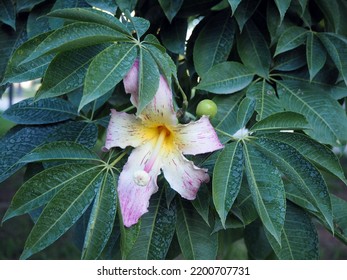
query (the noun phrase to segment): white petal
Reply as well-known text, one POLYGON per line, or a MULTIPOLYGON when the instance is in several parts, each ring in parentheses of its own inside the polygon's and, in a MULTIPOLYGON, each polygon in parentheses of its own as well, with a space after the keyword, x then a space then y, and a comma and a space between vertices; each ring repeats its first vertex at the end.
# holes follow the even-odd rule
MULTIPOLYGON (((160 74, 159 86, 157 91, 153 99, 145 108, 141 113, 139 117, 146 121, 157 123, 161 123, 169 125, 172 124, 172 125, 177 124, 177 120, 176 115, 174 111, 172 99, 172 93, 164 77, 160 74)), ((138 84, 139 62, 137 59, 134 64, 127 74, 123 80, 124 84, 125 91, 131 94, 131 101, 134 106, 138 107, 138 84)))
POLYGON ((189 123, 184 125, 178 124, 174 129, 176 137, 175 142, 179 149, 184 154, 194 155, 199 154, 210 152, 220 149, 224 147, 222 143, 220 142, 216 133, 207 116, 202 116, 198 121, 189 123))
POLYGON ((154 141, 150 141, 134 149, 128 159, 120 175, 118 185, 118 193, 123 220, 125 226, 129 227, 137 223, 141 216, 148 211, 149 201, 150 198, 153 193, 157 192, 158 188, 157 183, 157 177, 160 173, 160 160, 157 161, 148 173, 150 178, 147 185, 135 183, 140 179, 133 176, 138 176, 144 168, 145 164, 149 159, 155 143, 154 141))
POLYGON ((115 110, 111 110, 111 117, 107 131, 105 147, 107 150, 113 147, 119 147, 124 148, 128 146, 137 147, 147 140, 151 139, 152 135, 150 132, 150 130, 143 126, 141 120, 136 118, 136 116, 122 112, 118 112, 115 110))
POLYGON ((162 168, 164 176, 172 188, 179 193, 183 197, 190 200, 196 199, 195 198, 201 183, 205 182, 209 182, 209 176, 206 169, 202 169, 195 166, 192 161, 187 160, 178 150, 171 153, 164 159, 163 157, 163 164, 162 168))

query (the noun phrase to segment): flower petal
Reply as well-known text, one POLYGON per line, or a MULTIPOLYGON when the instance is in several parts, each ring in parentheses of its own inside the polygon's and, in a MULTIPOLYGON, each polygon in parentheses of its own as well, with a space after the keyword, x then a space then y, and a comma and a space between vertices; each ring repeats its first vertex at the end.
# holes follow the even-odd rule
POLYGON ((136 59, 133 65, 123 80, 125 91, 126 93, 130 93, 131 94, 131 98, 130 99, 132 104, 136 107, 138 106, 138 77, 139 67, 139 63, 138 59, 136 59))
POLYGON ((148 211, 149 202, 150 196, 158 191, 157 181, 157 177, 160 173, 160 161, 157 161, 151 169, 148 174, 150 178, 148 184, 145 186, 136 185, 134 176, 144 169, 146 163, 150 157, 156 141, 150 141, 133 150, 119 177, 118 188, 118 193, 123 220, 125 226, 129 227, 137 223, 141 216, 148 211))
MULTIPOLYGON (((172 97, 172 93, 164 77, 160 74, 159 86, 157 91, 153 99, 144 109, 139 116, 141 118, 145 121, 156 123, 163 123, 175 125, 178 121, 173 107, 172 97)), ((134 106, 138 107, 138 83, 139 63, 137 59, 134 64, 127 74, 123 80, 124 86, 126 92, 131 94, 131 101, 134 106)))
POLYGON ((201 183, 205 182, 209 182, 209 176, 206 169, 202 169, 195 166, 193 162, 188 160, 177 150, 175 152, 171 152, 163 161, 162 170, 166 179, 172 188, 179 193, 183 197, 190 200, 196 199, 195 198, 201 183))
POLYGON ((180 124, 175 127, 174 130, 177 139, 175 139, 176 144, 183 154, 195 155, 214 151, 220 149, 224 147, 222 143, 220 142, 216 133, 207 116, 202 116, 198 121, 189 123, 184 125, 180 124))
POLYGON ((147 140, 152 139, 153 137, 153 129, 148 128, 142 125, 142 121, 134 115, 129 114, 122 112, 118 112, 112 108, 111 113, 111 118, 108 127, 107 131, 105 147, 107 150, 113 147, 120 147, 124 149, 127 146, 137 147, 147 140))

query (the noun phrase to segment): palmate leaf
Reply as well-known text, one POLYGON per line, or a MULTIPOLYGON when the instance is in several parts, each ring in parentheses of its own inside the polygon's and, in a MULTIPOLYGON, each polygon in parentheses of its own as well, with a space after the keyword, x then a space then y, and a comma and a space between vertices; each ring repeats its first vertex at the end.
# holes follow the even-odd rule
POLYGON ((272 236, 265 231, 267 237, 277 257, 282 260, 303 260, 318 259, 319 255, 318 244, 318 235, 315 227, 307 213, 300 208, 290 203, 287 204, 286 216, 284 225, 281 236, 281 246, 279 246, 272 236))
POLYGON ((197 72, 201 77, 213 66, 219 63, 226 61, 233 45, 235 31, 236 29, 235 23, 230 16, 230 11, 223 11, 210 18, 199 34, 195 42, 193 52, 194 65, 197 72))
POLYGON ((256 144, 259 149, 269 158, 273 161, 276 166, 283 172, 294 185, 300 189, 300 191, 305 198, 307 200, 318 209, 330 227, 333 228, 332 215, 332 208, 329 193, 325 182, 322 176, 316 168, 302 155, 295 149, 289 145, 282 142, 279 142, 265 137, 261 137, 252 142, 252 143, 256 144))
POLYGON ((254 75, 253 71, 250 70, 241 64, 237 62, 225 62, 215 65, 209 69, 202 79, 200 84, 198 84, 197 89, 205 90, 213 93, 220 94, 230 94, 241 90, 250 84, 252 80, 254 75))
POLYGON ((330 97, 325 92, 319 91, 317 87, 312 87, 308 84, 295 81, 278 81, 278 95, 283 107, 290 111, 296 112, 304 115, 311 126, 312 130, 307 130, 306 133, 318 141, 324 143, 333 145, 345 143, 347 140, 347 118, 345 113, 339 103, 330 97))
POLYGON ((281 113, 276 113, 269 116, 254 124, 250 130, 253 131, 259 131, 290 130, 300 130, 309 129, 310 127, 306 119, 303 115, 297 113, 291 112, 279 112, 281 113))
POLYGON ((315 141, 309 137, 303 134, 295 133, 273 133, 265 135, 267 136, 265 137, 270 138, 280 142, 286 143, 294 148, 302 155, 311 161, 318 166, 334 175, 346 184, 347 184, 347 181, 342 168, 337 157, 330 148, 315 141))
POLYGON ((82 252, 82 259, 96 259, 100 256, 108 241, 112 232, 117 210, 117 194, 116 189, 118 180, 118 176, 110 172, 105 172, 103 176, 103 180, 94 200, 90 215, 82 252))
POLYGON ((102 184, 105 173, 102 170, 102 166, 91 170, 82 176, 79 176, 79 181, 71 181, 63 186, 49 202, 44 209, 29 235, 26 241, 22 254, 20 258, 25 259, 47 247, 55 241, 69 229, 81 216, 86 210, 94 198, 96 193, 102 184))
POLYGON ((65 51, 102 43, 116 41, 124 41, 129 40, 127 36, 107 26, 94 23, 84 22, 77 22, 62 27, 56 30, 52 33, 38 45, 35 49, 27 58, 22 61, 22 63, 26 63, 35 59, 41 56, 49 53, 65 51))
POLYGON ((113 44, 98 54, 92 61, 86 74, 84 85, 83 96, 79 108, 79 110, 87 104, 104 95, 118 84, 131 68, 137 56, 136 44, 113 44))
POLYGON ((246 172, 247 180, 255 207, 264 226, 280 245, 281 243, 281 233, 284 223, 286 208, 286 203, 284 187, 279 170, 273 165, 271 161, 252 146, 244 144, 245 172, 246 172))
POLYGON ((225 147, 218 157, 216 161, 213 173, 212 187, 212 191, 213 201, 223 226, 225 227, 226 218, 235 200, 238 195, 241 185, 243 170, 244 159, 243 156, 242 146, 240 142, 234 142, 225 146, 225 147))
POLYGON ((83 86, 85 75, 90 63, 98 53, 105 49, 106 45, 97 45, 59 53, 52 61, 45 72, 42 84, 35 96, 35 100, 57 96, 70 92, 82 86, 83 86))
MULTIPOLYGON (((88 8, 70 8, 66 9, 58 9, 51 12, 47 14, 47 16, 65 19, 70 21, 81 22, 85 22, 94 23, 106 26, 111 28, 126 35, 131 35, 125 26, 118 19, 113 16, 109 14, 96 9, 88 8)), ((116 9, 116 5, 114 3, 114 9, 116 9)), ((101 4, 100 1, 95 1, 101 4)))
POLYGON ((156 195, 153 196, 150 201, 149 212, 141 217, 141 229, 135 243, 126 257, 128 259, 154 259, 158 260, 164 259, 170 246, 175 231, 176 217, 176 204, 172 203, 167 208, 164 188, 161 188, 156 195))
POLYGON ((2 117, 18 124, 32 125, 45 124, 55 123, 67 120, 73 118, 77 117, 77 109, 69 102, 65 100, 56 98, 52 98, 43 100, 35 101, 32 97, 24 100, 13 105, 3 113, 2 117))
POLYGON ((176 232, 181 250, 185 259, 200 259, 211 260, 216 258, 217 253, 217 249, 218 237, 216 233, 211 234, 212 230, 205 222, 201 217, 194 209, 189 202, 178 199, 177 206, 178 210, 177 215, 176 232))
POLYGON ((54 197, 56 193, 68 184, 77 184, 91 173, 99 172, 95 164, 85 163, 80 164, 66 164, 53 167, 45 170, 39 173, 24 183, 16 193, 3 219, 3 222, 13 217, 27 213, 46 204, 54 197))

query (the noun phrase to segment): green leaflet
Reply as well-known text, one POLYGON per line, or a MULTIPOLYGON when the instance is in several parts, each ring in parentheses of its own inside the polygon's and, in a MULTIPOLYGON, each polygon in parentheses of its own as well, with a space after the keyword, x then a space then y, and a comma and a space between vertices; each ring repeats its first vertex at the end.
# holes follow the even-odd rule
POLYGON ((99 158, 95 152, 78 143, 74 142, 62 141, 54 142, 42 145, 36 148, 21 159, 21 162, 25 162, 25 163, 41 161, 58 160, 74 160, 81 161, 90 160, 99 161, 99 158))
POLYGON ((54 98, 36 101, 32 97, 24 100, 13 105, 3 113, 2 117, 18 124, 32 125, 45 124, 55 123, 67 120, 73 118, 77 117, 77 109, 69 102, 62 99, 54 98))
POLYGON ((107 42, 120 41, 128 40, 125 35, 117 31, 106 26, 94 23, 82 22, 76 22, 62 27, 56 30, 52 33, 38 45, 35 49, 22 63, 26 63, 35 59, 41 56, 49 53, 65 51, 78 48, 107 42))
POLYGON ((255 99, 256 101, 255 109, 257 113, 257 118, 256 116, 257 122, 275 113, 283 111, 283 109, 276 95, 274 88, 263 79, 263 80, 256 83, 252 83, 247 89, 246 94, 249 98, 255 99))
POLYGON ((331 33, 321 33, 323 34, 318 34, 320 40, 323 44, 326 50, 331 58, 332 59, 343 78, 346 85, 347 85, 347 50, 346 52, 347 46, 347 39, 344 37, 340 35, 331 33))
POLYGON ((237 115, 239 104, 244 96, 244 92, 239 93, 227 96, 216 96, 213 100, 216 104, 218 106, 218 110, 216 115, 211 121, 216 130, 218 134, 219 138, 223 143, 228 141, 235 132, 241 128, 237 121, 237 115))
POLYGON ((282 21, 290 5, 291 1, 292 0, 275 0, 276 5, 279 11, 281 20, 282 21))
POLYGON ((160 77, 158 68, 151 54, 145 49, 140 48, 139 52, 140 56, 139 61, 139 68, 138 85, 139 103, 137 109, 137 114, 140 114, 145 107, 151 102, 157 91, 159 86, 159 77, 160 77))
MULTIPOLYGON (((94 23, 106 26, 111 28, 126 35, 131 35, 124 25, 115 17, 107 13, 103 12, 99 10, 88 8, 69 8, 67 9, 58 9, 51 12, 46 16, 66 19, 67 20, 78 22, 85 22, 94 23)), ((114 9, 116 9, 116 5, 114 3, 114 9)), ((100 3, 101 5, 100 1, 96 1, 100 3)))
POLYGON ((277 167, 288 177, 291 182, 297 186, 306 199, 318 209, 330 227, 333 228, 332 215, 332 208, 329 193, 325 182, 322 176, 316 168, 308 161, 295 149, 287 144, 269 139, 270 138, 262 137, 251 143, 256 144, 259 149, 272 160, 277 167))
POLYGON ((200 187, 196 197, 192 202, 192 204, 195 209, 200 215, 203 218, 207 225, 210 225, 209 217, 210 215, 210 206, 211 196, 210 191, 206 184, 202 184, 200 187))
POLYGON ((42 84, 35 96, 35 100, 62 95, 83 86, 86 72, 90 63, 98 53, 102 51, 105 47, 104 45, 97 45, 64 52, 60 53, 53 59, 44 75, 42 84), (59 69, 59 71, 55 70, 59 69))
POLYGON ((278 41, 275 53, 275 56, 286 51, 292 50, 293 49, 301 45, 305 42, 308 31, 308 30, 301 27, 295 26, 286 29, 280 37, 278 41))
POLYGON ((273 133, 265 135, 266 137, 281 142, 285 143, 291 146, 296 149, 299 153, 320 167, 334 175, 347 184, 347 180, 346 179, 342 168, 337 157, 330 148, 315 141, 303 134, 295 133, 273 133))
POLYGON ((15 8, 12 2, 10 1, 4 0, 0 0, 0 21, 10 26, 15 30, 16 30, 16 17, 15 8))
POLYGON ((286 207, 285 192, 284 187, 279 170, 272 164, 271 160, 262 154, 251 145, 244 145, 245 171, 247 177, 247 181, 250 189, 254 205, 264 226, 276 240, 281 245, 281 232, 283 227, 285 216, 286 207))
POLYGON ((200 84, 198 84, 197 89, 205 90, 213 93, 220 94, 230 94, 241 90, 250 84, 253 78, 254 73, 247 68, 241 64, 237 62, 225 62, 218 64, 209 69, 202 79, 200 84))
POLYGON ((78 184, 85 177, 89 177, 89 173, 94 174, 97 168, 94 164, 85 163, 81 164, 66 164, 53 167, 45 170, 37 174, 22 185, 15 195, 3 219, 3 222, 13 217, 27 213, 48 203, 56 194, 56 193, 69 184, 78 184))
POLYGON ((194 45, 193 53, 194 65, 197 72, 200 76, 204 76, 209 69, 213 66, 219 63, 226 61, 233 45, 234 39, 235 30, 236 28, 235 23, 230 16, 230 11, 223 11, 210 18, 199 34, 194 45))
POLYGON ((242 61, 244 65, 250 69, 259 76, 267 79, 269 76, 271 57, 270 51, 267 43, 264 37, 260 31, 254 23, 250 19, 244 27, 243 32, 239 36, 237 42, 237 46, 238 52, 242 61))
POLYGON ((238 2, 236 11, 233 11, 234 15, 239 26, 240 31, 242 32, 244 26, 254 13, 256 10, 261 1, 259 0, 244 0, 239 3, 238 2))
POLYGON ((135 60, 137 55, 136 46, 133 44, 113 44, 95 56, 90 65, 86 74, 84 85, 83 96, 79 107, 79 111, 87 104, 104 95, 118 84, 129 71, 135 60))
POLYGON ((322 68, 326 62, 327 56, 326 52, 322 44, 319 40, 317 36, 315 36, 313 32, 309 32, 307 37, 306 46, 306 56, 307 64, 309 71, 310 75, 310 79, 311 81, 322 68))
POLYGON ((41 77, 48 66, 54 55, 46 55, 33 60, 28 63, 21 63, 36 49, 37 45, 44 41, 52 32, 47 32, 39 35, 27 41, 15 50, 10 59, 7 66, 2 83, 12 82, 21 82, 35 79, 41 77))
POLYGON ((29 11, 35 6, 41 3, 42 2, 44 2, 44 0, 17 0, 16 4, 17 4, 16 8, 17 12, 18 13, 22 11, 29 11))
POLYGON ((95 197, 90 215, 82 252, 82 259, 96 259, 100 256, 108 241, 112 232, 117 210, 117 194, 116 189, 118 181, 118 177, 112 172, 104 172, 102 182, 95 197))
POLYGON ((213 173, 212 187, 212 191, 213 201, 216 209, 221 220, 223 226, 225 227, 226 218, 235 200, 238 195, 240 189, 243 172, 244 157, 243 155, 242 146, 240 142, 233 142, 233 143, 226 145, 218 157, 216 161, 213 173))
POLYGON ((176 54, 184 54, 185 44, 185 40, 188 26, 187 19, 183 18, 175 18, 172 22, 171 24, 167 24, 163 26, 161 31, 160 33, 162 42, 165 47, 170 51, 176 54))
POLYGON ((211 234, 212 230, 192 207, 190 203, 180 199, 177 203, 178 210, 177 215, 176 232, 181 250, 185 259, 191 259, 196 260, 200 259, 207 260, 212 260, 216 258, 217 250, 217 244, 218 240, 217 233, 211 234))
POLYGON ((86 0, 87 3, 93 7, 96 7, 102 10, 110 12, 111 14, 115 14, 117 9, 117 5, 115 0, 86 0))
POLYGON ((254 124, 250 130, 253 131, 263 131, 286 130, 299 130, 310 129, 310 127, 304 116, 300 114, 287 111, 289 112, 282 112, 273 114, 265 118, 254 124))
POLYGON ((324 92, 319 90, 315 87, 310 87, 310 85, 305 83, 294 81, 277 81, 279 87, 278 94, 283 107, 290 111, 292 111, 304 115, 313 129, 305 131, 306 133, 318 141, 324 143, 334 145, 339 145, 347 141, 347 118, 345 113, 339 103, 331 98, 324 92))
POLYGON ((237 113, 237 121, 239 126, 241 127, 245 127, 248 122, 251 118, 254 112, 255 108, 256 100, 253 98, 248 98, 250 97, 246 95, 246 97, 240 102, 239 107, 237 113))
POLYGON ((35 148, 42 144, 46 142, 49 135, 60 125, 53 125, 51 126, 42 126, 32 127, 16 128, 1 139, 0 146, 0 182, 5 180, 26 164, 19 162, 24 156, 35 148))
POLYGON ((84 176, 79 176, 79 181, 72 181, 68 183, 61 188, 56 195, 52 198, 44 209, 28 237, 25 244, 24 250, 21 256, 21 259, 26 259, 45 248, 55 241, 69 229, 80 218, 92 201, 96 193, 101 186, 103 177, 102 167, 98 167, 91 171, 87 172, 84 176))
POLYGON ((267 237, 277 257, 281 260, 307 260, 318 259, 319 255, 318 244, 318 235, 315 227, 307 213, 300 208, 290 203, 287 204, 286 216, 284 225, 281 236, 281 246, 279 246, 272 236, 265 231, 267 237))
POLYGON ((47 142, 64 141, 70 141, 78 143, 88 148, 93 148, 97 140, 98 134, 98 129, 95 123, 91 123, 80 121, 75 122, 68 122, 63 124, 59 126, 55 130, 50 133, 47 139, 47 142))
POLYGON ((141 228, 139 235, 127 256, 127 259, 142 259, 146 260, 157 259, 164 259, 171 243, 175 231, 176 217, 176 204, 172 203, 167 208, 164 188, 161 188, 156 195, 153 196, 150 201, 149 212, 144 215, 141 219, 141 228))
POLYGON ((158 0, 158 1, 166 16, 169 21, 170 23, 181 7, 183 2, 183 0, 174 1, 166 0, 158 0))
POLYGON ((229 4, 231 7, 232 13, 234 14, 237 8, 242 0, 228 0, 229 4))

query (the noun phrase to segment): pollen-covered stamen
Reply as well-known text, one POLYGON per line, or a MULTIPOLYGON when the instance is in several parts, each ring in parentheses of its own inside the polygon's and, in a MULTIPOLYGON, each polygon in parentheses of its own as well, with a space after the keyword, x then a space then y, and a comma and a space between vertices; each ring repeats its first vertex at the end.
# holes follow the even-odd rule
POLYGON ((160 126, 159 128, 158 126, 159 135, 157 139, 155 147, 152 153, 150 158, 146 164, 144 168, 144 171, 148 173, 152 168, 158 156, 167 136, 169 136, 170 132, 166 127, 162 126, 160 126))
POLYGON ((146 171, 142 170, 137 170, 134 174, 133 178, 136 185, 143 187, 147 186, 150 180, 150 176, 149 175, 146 171))

